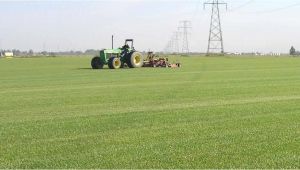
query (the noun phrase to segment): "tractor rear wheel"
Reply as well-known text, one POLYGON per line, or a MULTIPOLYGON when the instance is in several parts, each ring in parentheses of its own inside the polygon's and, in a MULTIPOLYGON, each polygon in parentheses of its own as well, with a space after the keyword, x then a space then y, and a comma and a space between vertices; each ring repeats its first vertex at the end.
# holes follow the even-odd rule
POLYGON ((102 69, 104 65, 105 64, 101 61, 100 57, 97 56, 93 58, 91 62, 92 69, 102 69))
POLYGON ((111 57, 108 62, 108 65, 110 69, 119 69, 121 67, 122 63, 120 59, 121 58, 115 57, 111 57))
POLYGON ((133 53, 129 53, 126 57, 127 57, 126 60, 127 65, 131 68, 138 68, 143 66, 144 58, 143 60, 143 55, 139 52, 131 52, 133 53))

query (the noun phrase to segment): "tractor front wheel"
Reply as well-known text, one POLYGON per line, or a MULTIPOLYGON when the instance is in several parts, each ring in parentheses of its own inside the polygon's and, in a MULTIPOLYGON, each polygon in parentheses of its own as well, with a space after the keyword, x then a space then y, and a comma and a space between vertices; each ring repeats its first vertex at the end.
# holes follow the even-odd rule
POLYGON ((122 63, 120 59, 121 58, 115 57, 111 57, 108 62, 108 65, 110 69, 119 69, 121 67, 122 63))
POLYGON ((91 62, 92 69, 102 69, 104 65, 100 58, 100 57, 97 56, 93 58, 91 62))
POLYGON ((127 55, 127 65, 131 68, 137 68, 142 67, 144 62, 143 55, 139 52, 133 52, 127 55))

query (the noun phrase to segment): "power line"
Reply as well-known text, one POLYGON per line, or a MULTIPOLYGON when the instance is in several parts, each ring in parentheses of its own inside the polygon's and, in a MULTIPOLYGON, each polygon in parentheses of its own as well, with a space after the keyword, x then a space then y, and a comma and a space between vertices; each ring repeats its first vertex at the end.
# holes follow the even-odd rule
POLYGON ((195 10, 193 14, 193 17, 196 16, 199 11, 201 0, 197 1, 195 10))
POLYGON ((228 12, 233 12, 245 7, 254 2, 256 0, 250 0, 237 7, 229 10, 228 12))
POLYGON ((254 13, 259 14, 272 13, 280 11, 285 10, 299 6, 300 6, 300 3, 296 3, 294 4, 293 4, 286 6, 274 9, 262 11, 259 11, 256 12, 254 13))
MULTIPOLYGON (((300 6, 300 5, 299 1, 298 3, 291 4, 286 6, 281 7, 268 10, 255 11, 249 12, 244 12, 242 13, 249 14, 263 14, 274 13, 276 12, 285 10, 299 6, 300 6)), ((241 5, 235 8, 228 10, 228 12, 234 12, 249 5, 250 4, 255 2, 255 0, 250 0, 241 5)))

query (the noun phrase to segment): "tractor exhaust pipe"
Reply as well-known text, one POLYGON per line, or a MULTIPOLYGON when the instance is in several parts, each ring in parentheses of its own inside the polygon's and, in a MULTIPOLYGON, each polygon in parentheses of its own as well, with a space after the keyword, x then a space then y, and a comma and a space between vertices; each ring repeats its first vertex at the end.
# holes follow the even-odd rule
POLYGON ((114 35, 112 35, 112 49, 114 49, 114 35))

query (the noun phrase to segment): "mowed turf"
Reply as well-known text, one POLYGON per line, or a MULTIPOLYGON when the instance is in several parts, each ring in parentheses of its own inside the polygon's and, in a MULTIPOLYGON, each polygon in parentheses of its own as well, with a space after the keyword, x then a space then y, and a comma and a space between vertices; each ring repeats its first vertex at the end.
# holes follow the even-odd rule
POLYGON ((179 69, 151 68, 110 70, 90 70, 90 57, 70 58, 5 59, 0 59, 0 168, 191 168, 300 168, 300 58, 277 58, 267 57, 263 58, 237 57, 190 57, 180 58, 183 67, 179 69))

